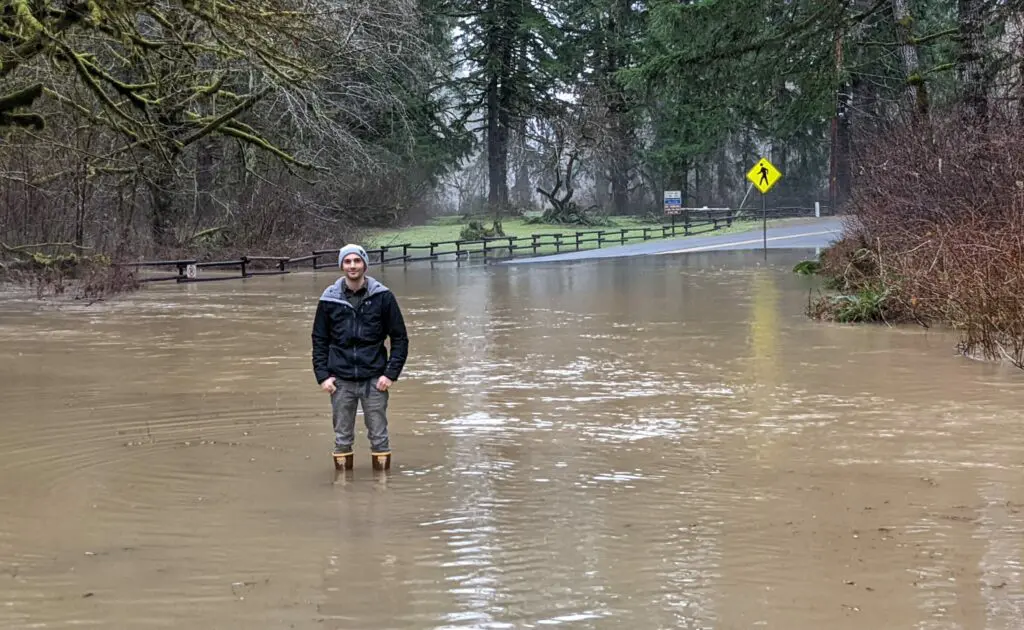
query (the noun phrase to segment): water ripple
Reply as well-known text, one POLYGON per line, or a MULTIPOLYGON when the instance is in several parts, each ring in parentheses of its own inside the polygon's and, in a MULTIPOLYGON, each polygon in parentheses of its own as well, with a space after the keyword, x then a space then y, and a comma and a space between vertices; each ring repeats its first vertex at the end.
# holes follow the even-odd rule
POLYGON ((737 258, 704 254, 651 262, 552 267, 546 270, 414 266, 380 271, 402 302, 412 336, 410 360, 391 397, 393 468, 389 476, 372 472, 360 417, 355 471, 335 477, 328 456, 332 439, 329 402, 312 381, 308 343, 315 298, 331 278, 312 274, 208 285, 158 287, 98 309, 40 310, 29 300, 4 303, 0 326, 0 627, 323 627, 468 628, 608 627, 743 628, 985 627, 999 630, 1024 627, 1024 490, 1015 481, 1024 447, 1019 435, 1021 382, 1017 375, 953 358, 931 333, 812 324, 801 315, 807 288, 788 269, 730 267, 737 258))

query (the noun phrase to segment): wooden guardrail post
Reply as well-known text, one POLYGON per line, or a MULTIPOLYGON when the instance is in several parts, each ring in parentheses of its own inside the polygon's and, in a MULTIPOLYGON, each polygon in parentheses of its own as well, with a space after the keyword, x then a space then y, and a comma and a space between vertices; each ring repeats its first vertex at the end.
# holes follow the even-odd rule
MULTIPOLYGON (((732 227, 743 215, 730 208, 704 209, 692 211, 684 210, 682 223, 674 213, 659 226, 579 230, 569 233, 536 233, 524 236, 485 237, 472 240, 459 239, 419 245, 409 243, 386 245, 367 251, 374 263, 383 264, 400 260, 406 263, 427 260, 435 261, 439 257, 452 253, 445 248, 454 244, 454 257, 457 262, 480 253, 485 263, 498 259, 513 258, 532 250, 533 256, 540 255, 542 249, 548 252, 547 245, 552 244, 556 253, 585 250, 584 243, 595 242, 598 249, 615 244, 625 245, 635 239, 679 237, 678 228, 682 227, 685 236, 710 230, 720 230, 724 226, 732 227), (409 255, 414 250, 429 250, 428 255, 409 255), (389 257, 387 253, 401 249, 402 255, 389 257), (481 250, 474 250, 471 245, 481 243, 481 250), (509 255, 499 254, 507 248, 509 255)), ((262 256, 242 255, 239 259, 201 262, 194 260, 143 261, 119 264, 137 267, 176 267, 175 273, 142 281, 159 281, 194 282, 258 276, 289 272, 289 266, 311 261, 313 270, 332 266, 320 260, 328 257, 337 250, 313 250, 310 255, 300 257, 262 256), (201 269, 229 268, 238 265, 241 275, 226 274, 221 276, 198 278, 195 272, 201 269), (261 267, 265 262, 269 269, 261 267)), ((773 217, 796 214, 807 209, 820 215, 823 211, 819 208, 777 208, 770 211, 773 217)))

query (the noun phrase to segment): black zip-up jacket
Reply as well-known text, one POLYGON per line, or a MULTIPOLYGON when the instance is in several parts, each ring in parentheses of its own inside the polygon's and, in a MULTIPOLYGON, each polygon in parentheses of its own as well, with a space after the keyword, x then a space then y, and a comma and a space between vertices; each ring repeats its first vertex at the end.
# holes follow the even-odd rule
POLYGON ((312 331, 312 363, 317 384, 331 376, 344 380, 360 380, 376 378, 383 374, 393 381, 398 380, 407 358, 408 350, 408 337, 402 313, 394 295, 387 287, 366 275, 365 295, 357 309, 345 298, 343 277, 324 291, 319 300, 312 331), (384 340, 390 338, 391 351, 390 358, 384 340))

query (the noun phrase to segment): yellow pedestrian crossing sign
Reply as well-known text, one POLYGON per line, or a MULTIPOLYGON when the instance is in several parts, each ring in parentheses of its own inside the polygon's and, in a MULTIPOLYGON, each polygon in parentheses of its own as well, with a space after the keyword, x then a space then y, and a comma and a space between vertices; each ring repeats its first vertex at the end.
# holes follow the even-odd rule
POLYGON ((777 182, 782 175, 768 159, 762 158, 748 172, 746 176, 762 194, 766 194, 777 182))

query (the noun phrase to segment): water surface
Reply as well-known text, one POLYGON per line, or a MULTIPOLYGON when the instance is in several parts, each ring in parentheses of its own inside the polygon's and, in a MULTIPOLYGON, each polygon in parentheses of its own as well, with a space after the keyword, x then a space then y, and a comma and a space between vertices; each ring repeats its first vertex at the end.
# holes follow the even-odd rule
POLYGON ((921 330, 823 325, 803 317, 810 283, 788 271, 805 253, 771 253, 767 268, 758 251, 647 257, 563 265, 373 269, 400 299, 411 334, 410 360, 391 397, 393 469, 386 477, 370 471, 365 429, 358 429, 356 471, 336 479, 328 455, 332 443, 328 398, 317 389, 310 366, 309 333, 317 296, 335 276, 325 272, 183 286, 154 286, 118 302, 55 310, 11 299, 0 307, 0 628, 543 628, 1011 629, 1024 627, 1022 437, 1024 378, 1018 372, 955 357, 950 336, 921 330))

